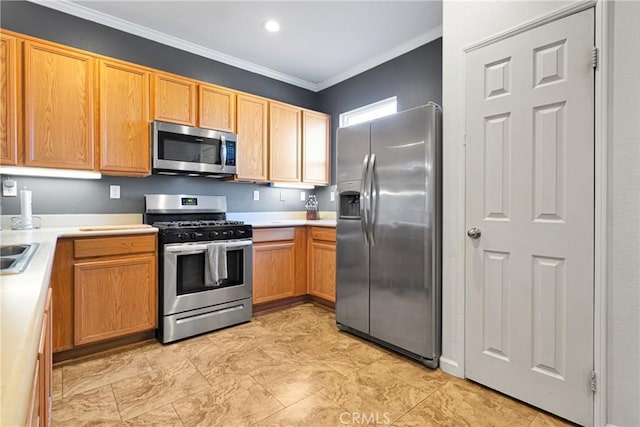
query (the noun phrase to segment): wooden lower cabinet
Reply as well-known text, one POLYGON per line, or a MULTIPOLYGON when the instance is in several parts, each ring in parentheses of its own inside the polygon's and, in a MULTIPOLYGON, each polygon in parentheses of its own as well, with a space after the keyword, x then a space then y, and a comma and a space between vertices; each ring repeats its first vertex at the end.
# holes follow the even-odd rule
POLYGON ((147 255, 140 257, 82 262, 74 264, 74 345, 81 345, 155 328, 156 324, 156 255, 147 255))
POLYGON ((305 284, 306 270, 306 232, 305 227, 287 227, 285 228, 270 228, 254 229, 253 234, 254 247, 253 252, 253 304, 260 304, 306 294, 305 284))
POLYGON ((155 233, 126 235, 58 240, 51 279, 53 294, 53 353, 59 353, 57 360, 64 360, 69 352, 82 351, 92 347, 87 344, 103 344, 115 339, 146 331, 153 331, 157 324, 157 246, 155 233))
POLYGON ((335 302, 335 291, 336 287, 335 283, 336 271, 336 230, 332 228, 311 227, 309 232, 308 245, 308 259, 307 263, 308 279, 308 294, 319 297, 331 302, 335 302))
POLYGON ((57 242, 51 277, 51 284, 53 295, 53 331, 52 335, 53 347, 53 353, 71 349, 74 345, 73 334, 73 266, 74 261, 73 254, 73 239, 62 239, 57 242))
POLYGON ((253 304, 258 305, 306 295, 311 295, 335 304, 336 242, 336 228, 302 226, 304 227, 258 228, 253 231, 254 248, 253 275, 253 304))
POLYGON ((254 245, 254 269, 253 300, 254 304, 258 304, 288 297, 294 296, 295 258, 295 247, 293 241, 289 242, 272 242, 254 245))
POLYGON ((52 289, 48 289, 42 322, 38 353, 35 366, 30 404, 30 408, 28 413, 27 426, 35 426, 46 427, 50 425, 52 405, 52 289))

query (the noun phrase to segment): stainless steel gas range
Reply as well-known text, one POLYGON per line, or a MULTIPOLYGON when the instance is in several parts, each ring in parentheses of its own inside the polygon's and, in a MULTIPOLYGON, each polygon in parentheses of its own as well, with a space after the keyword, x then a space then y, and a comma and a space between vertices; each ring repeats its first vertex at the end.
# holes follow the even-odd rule
POLYGON ((158 338, 163 344, 250 320, 252 316, 252 227, 240 221, 226 221, 226 197, 220 196, 176 195, 147 194, 145 198, 145 211, 144 222, 159 228, 159 319, 158 338))

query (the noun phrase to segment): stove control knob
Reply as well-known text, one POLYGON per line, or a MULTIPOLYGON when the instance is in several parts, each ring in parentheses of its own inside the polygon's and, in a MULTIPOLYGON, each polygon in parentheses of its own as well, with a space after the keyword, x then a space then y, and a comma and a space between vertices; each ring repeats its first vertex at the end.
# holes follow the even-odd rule
POLYGON ((183 241, 188 239, 189 237, 190 236, 186 233, 180 233, 178 234, 177 235, 178 239, 183 240, 183 241))
POLYGON ((203 233, 199 232, 192 232, 190 235, 190 237, 194 240, 198 238, 203 237, 203 233))
POLYGON ((219 236, 219 232, 217 231, 211 231, 209 235, 209 237, 214 238, 220 237, 219 236))
POLYGON ((246 235, 246 231, 244 230, 236 230, 236 236, 240 237, 244 237, 246 235))
POLYGON ((232 237, 232 231, 230 230, 222 230, 221 233, 222 236, 225 237, 232 237))

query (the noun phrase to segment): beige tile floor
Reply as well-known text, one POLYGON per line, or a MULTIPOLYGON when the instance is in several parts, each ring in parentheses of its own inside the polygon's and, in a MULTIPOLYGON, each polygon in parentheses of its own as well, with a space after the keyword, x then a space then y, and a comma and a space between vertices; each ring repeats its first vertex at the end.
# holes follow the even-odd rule
POLYGON ((337 330, 333 313, 312 304, 305 304, 278 312, 255 317, 252 322, 165 346, 155 343, 121 352, 54 368, 53 426, 109 425, 128 426, 304 426, 315 427, 371 424, 401 426, 563 426, 567 423, 481 386, 448 375, 439 370, 432 370, 401 356, 337 330))

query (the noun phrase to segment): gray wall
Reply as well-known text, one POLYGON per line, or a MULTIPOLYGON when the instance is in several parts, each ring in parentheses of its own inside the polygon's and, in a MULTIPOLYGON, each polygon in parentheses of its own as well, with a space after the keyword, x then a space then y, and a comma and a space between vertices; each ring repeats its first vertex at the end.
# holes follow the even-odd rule
POLYGON ((138 64, 239 90, 312 109, 317 109, 317 93, 260 75, 243 70, 108 27, 69 15, 33 3, 22 1, 1 1, 0 6, 0 26, 4 29, 10 30, 99 54, 132 62, 138 64))
POLYGON ((316 194, 322 210, 335 210, 335 202, 330 202, 330 192, 335 192, 336 170, 336 131, 339 126, 339 114, 390 97, 397 96, 398 106, 398 111, 402 111, 423 105, 432 101, 442 106, 442 39, 440 38, 380 65, 322 91, 318 93, 318 109, 332 115, 332 186, 317 189, 316 194))
MULTIPOLYGON (((431 100, 440 103, 442 82, 441 65, 442 61, 441 40, 437 40, 325 90, 317 93, 176 49, 25 1, 1 1, 0 6, 0 27, 21 33, 208 82, 332 114, 332 181, 335 181, 335 131, 340 113, 394 95, 398 96, 399 111, 424 104, 431 100)), ((143 194, 148 193, 181 193, 226 195, 230 212, 249 211, 302 210, 304 203, 299 201, 300 190, 278 189, 249 184, 225 183, 205 178, 152 176, 145 178, 105 177, 97 181, 45 178, 17 177, 19 188, 26 186, 33 191, 33 214, 110 213, 134 213, 143 211, 143 194), (109 200, 109 184, 121 185, 121 200, 109 200), (253 190, 260 190, 260 201, 252 202, 253 190), (280 192, 285 192, 285 202, 280 201, 280 192)), ((335 210, 335 203, 329 201, 330 191, 335 191, 335 186, 317 189, 320 210, 335 210)), ((2 213, 14 215, 20 213, 17 198, 1 197, 2 213)), ((312 194, 313 190, 305 190, 306 194, 312 194)))
MULTIPOLYGON (((151 193, 218 195, 227 196, 228 212, 267 211, 304 211, 304 202, 300 201, 300 192, 304 191, 307 196, 310 190, 300 190, 276 188, 239 183, 227 183, 204 177, 183 177, 154 175, 143 178, 113 177, 104 177, 99 180, 87 180, 29 177, 15 176, 20 190, 26 187, 33 192, 33 215, 50 214, 106 213, 144 213, 144 194, 151 193), (120 185, 121 199, 109 199, 110 185, 120 185), (253 201, 253 190, 260 191, 260 201, 253 201), (285 193, 285 201, 280 201, 280 192, 285 193)), ((2 214, 16 215, 20 212, 19 197, 2 197, 2 214)))

